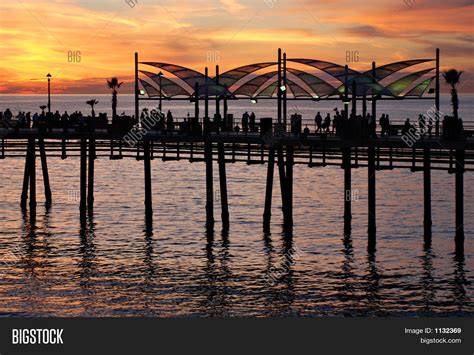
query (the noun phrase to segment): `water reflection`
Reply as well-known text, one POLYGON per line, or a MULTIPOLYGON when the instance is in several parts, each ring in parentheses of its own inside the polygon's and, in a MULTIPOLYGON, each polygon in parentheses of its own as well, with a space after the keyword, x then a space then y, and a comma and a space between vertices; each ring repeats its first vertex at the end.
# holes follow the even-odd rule
MULTIPOLYGON (((350 233, 346 233, 343 236, 343 247, 342 251, 344 256, 341 269, 341 276, 343 284, 342 287, 342 291, 339 295, 340 300, 344 303, 350 301, 354 292, 354 280, 356 277, 353 272, 354 256, 354 250, 350 233)), ((346 232, 348 231, 345 229, 346 232)))
POLYGON ((465 271, 465 259, 463 255, 456 254, 453 260, 454 262, 454 278, 453 283, 454 287, 453 292, 454 303, 457 307, 459 311, 464 311, 465 306, 470 304, 470 298, 465 289, 470 286, 471 283, 466 276, 465 271))
POLYGON ((146 227, 144 231, 145 233, 145 244, 143 262, 145 267, 144 272, 145 287, 153 286, 156 273, 156 270, 154 262, 153 233, 153 229, 149 227, 146 222, 146 227))
POLYGON ((85 314, 94 314, 94 307, 96 304, 95 293, 96 293, 94 280, 98 272, 98 268, 96 258, 96 248, 94 243, 95 235, 95 226, 93 212, 89 211, 87 214, 85 221, 81 220, 81 225, 79 231, 80 243, 78 251, 78 254, 80 258, 77 264, 78 269, 79 285, 82 292, 81 299, 85 314))
POLYGON ((26 210, 22 212, 23 226, 22 224, 23 257, 22 261, 26 274, 33 279, 45 272, 45 268, 50 265, 51 251, 52 248, 49 241, 52 234, 50 231, 49 221, 50 223, 50 211, 48 208, 41 217, 40 223, 36 223, 36 217, 32 219, 26 210))
POLYGON ((145 217, 144 231, 144 245, 142 258, 143 266, 140 270, 140 274, 143 278, 143 282, 139 285, 143 296, 140 302, 141 304, 141 308, 147 313, 152 313, 156 306, 155 302, 160 302, 155 299, 157 292, 157 283, 159 283, 161 275, 157 272, 157 268, 155 264, 155 249, 153 243, 154 242, 153 237, 154 236, 152 223, 149 218, 145 217))
POLYGON ((283 227, 281 234, 282 240, 282 244, 278 251, 273 246, 270 233, 263 233, 264 249, 267 261, 265 271, 261 278, 263 282, 262 288, 265 295, 266 295, 264 304, 266 312, 269 316, 275 316, 290 315, 293 313, 292 306, 295 297, 294 276, 293 266, 298 260, 299 255, 298 251, 293 244, 293 236, 292 229, 283 227))
POLYGON ((381 277, 377 266, 376 257, 375 253, 369 253, 367 258, 368 262, 366 273, 366 296, 368 304, 367 305, 367 311, 375 313, 379 311, 380 307, 380 297, 379 293, 380 289, 380 281, 381 277))
MULTIPOLYGON (((22 287, 19 294, 24 294, 25 308, 32 314, 41 314, 46 307, 45 305, 44 294, 49 288, 47 284, 50 280, 48 276, 49 269, 52 269, 51 256, 52 248, 50 244, 51 233, 49 225, 50 221, 50 210, 46 209, 43 215, 42 214, 37 222, 36 210, 32 212, 33 216, 26 211, 22 211, 22 243, 20 247, 18 263, 22 267, 25 280, 21 283, 22 287)), ((47 313, 52 310, 46 309, 47 313)))
POLYGON ((425 243, 423 256, 421 258, 423 271, 421 279, 423 308, 421 309, 425 312, 431 311, 431 307, 435 298, 436 292, 435 284, 435 280, 433 275, 434 271, 433 264, 433 259, 436 257, 429 243, 425 243))
POLYGON ((213 317, 217 316, 219 317, 229 315, 229 311, 231 307, 230 296, 231 298, 231 291, 228 284, 232 274, 229 267, 229 261, 230 257, 229 250, 230 245, 228 231, 223 230, 221 235, 222 239, 221 248, 216 261, 215 250, 216 247, 214 237, 214 230, 210 228, 206 230, 206 244, 205 248, 206 262, 205 266, 203 270, 204 276, 204 283, 202 289, 204 295, 204 299, 199 305, 202 309, 204 314, 213 317))

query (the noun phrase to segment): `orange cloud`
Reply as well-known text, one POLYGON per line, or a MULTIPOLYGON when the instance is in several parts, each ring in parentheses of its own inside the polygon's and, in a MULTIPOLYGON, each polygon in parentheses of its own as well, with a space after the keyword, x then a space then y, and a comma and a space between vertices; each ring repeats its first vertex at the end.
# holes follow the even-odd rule
POLYGON ((284 48, 290 57, 307 57, 344 63, 346 51, 358 50, 361 60, 355 67, 365 68, 374 60, 381 63, 416 57, 433 57, 435 47, 442 47, 442 68, 454 67, 467 71, 471 70, 473 7, 470 1, 459 0, 451 2, 419 0, 410 8, 403 1, 373 0, 355 3, 349 0, 303 1, 284 2, 271 0, 265 1, 237 0, 134 2, 133 8, 124 0, 52 0, 46 1, 21 0, 12 2, 3 2, 1 6, 0 31, 1 41, 0 92, 5 94, 43 92, 46 72, 52 73, 56 92, 71 93, 105 92, 104 79, 115 75, 122 79, 133 79, 133 52, 138 51, 142 60, 171 62, 199 69, 216 64, 208 61, 208 52, 218 52, 222 70, 253 62, 275 60, 277 46, 284 48))

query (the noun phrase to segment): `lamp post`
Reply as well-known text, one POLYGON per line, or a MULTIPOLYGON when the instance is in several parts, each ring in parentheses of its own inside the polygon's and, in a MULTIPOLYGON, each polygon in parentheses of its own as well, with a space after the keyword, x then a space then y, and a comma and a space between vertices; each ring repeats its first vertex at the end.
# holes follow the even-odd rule
POLYGON ((48 113, 52 112, 51 111, 51 107, 50 92, 50 83, 52 75, 49 72, 46 76, 48 81, 48 105, 47 103, 48 113))
POLYGON ((158 73, 159 79, 159 89, 160 87, 159 96, 159 110, 161 113, 162 109, 162 78, 164 75, 161 71, 158 73))

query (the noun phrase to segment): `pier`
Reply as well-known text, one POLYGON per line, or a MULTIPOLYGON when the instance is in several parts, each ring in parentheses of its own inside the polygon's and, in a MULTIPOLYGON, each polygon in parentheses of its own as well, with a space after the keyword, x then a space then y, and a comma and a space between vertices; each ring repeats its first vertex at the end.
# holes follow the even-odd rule
MULTIPOLYGON (((206 227, 211 230, 215 227, 213 174, 218 173, 221 209, 220 221, 223 230, 229 230, 232 204, 227 195, 227 164, 267 164, 266 189, 261 193, 266 197, 262 212, 263 229, 269 231, 272 214, 272 195, 276 164, 281 189, 282 211, 285 228, 290 230, 299 218, 293 215, 293 187, 299 178, 293 171, 295 165, 303 165, 319 174, 324 174, 323 167, 336 166, 341 168, 345 189, 340 193, 344 201, 344 233, 350 236, 352 216, 351 199, 352 187, 352 169, 367 169, 368 202, 367 221, 368 248, 375 252, 377 229, 377 199, 376 192, 377 170, 408 169, 414 173, 422 173, 424 210, 423 219, 424 243, 430 245, 432 240, 431 187, 431 172, 438 169, 455 176, 455 249, 457 253, 464 253, 464 173, 474 172, 474 140, 471 127, 465 126, 459 135, 447 134, 439 124, 439 116, 434 134, 423 134, 408 144, 405 135, 398 130, 382 135, 379 130, 349 125, 349 104, 352 104, 351 116, 356 117, 358 101, 363 115, 367 116, 367 101, 370 96, 372 117, 376 118, 377 102, 381 100, 425 99, 422 95, 430 85, 426 85, 417 97, 383 97, 387 89, 375 82, 380 76, 375 65, 366 73, 356 73, 346 66, 340 67, 334 73, 345 83, 342 89, 325 97, 312 94, 308 99, 314 101, 325 99, 344 103, 345 127, 343 133, 319 132, 314 123, 301 121, 301 117, 287 117, 287 100, 298 100, 297 88, 290 85, 287 72, 304 77, 299 71, 287 67, 286 55, 279 50, 277 63, 260 63, 257 68, 277 64, 276 80, 267 97, 276 101, 277 118, 263 117, 249 129, 236 129, 247 125, 229 114, 229 103, 237 99, 238 90, 230 91, 232 71, 220 74, 217 66, 215 78, 210 78, 207 68, 204 75, 191 71, 189 86, 194 88, 186 99, 195 103, 194 117, 174 118, 172 125, 157 125, 144 122, 126 126, 114 123, 98 126, 90 119, 83 125, 72 127, 43 126, 32 128, 0 128, 2 164, 7 164, 9 158, 20 157, 25 159, 24 177, 20 197, 20 207, 26 210, 29 201, 30 215, 34 219, 37 202, 36 189, 36 153, 39 149, 45 191, 44 202, 48 207, 53 203, 48 171, 48 158, 57 157, 63 159, 80 158, 80 201, 81 221, 94 207, 95 159, 126 160, 143 161, 144 183, 144 208, 147 224, 153 224, 153 215, 159 216, 159 209, 153 208, 152 165, 157 161, 180 161, 184 163, 202 163, 206 173, 206 205, 206 227), (210 118, 209 100, 215 100, 215 116, 210 118), (199 109, 203 101, 205 109, 202 116, 199 109), (218 166, 217 172, 212 169, 215 161, 218 166), (293 98, 287 96, 291 87, 293 98)), ((159 99, 161 106, 167 90, 183 95, 176 83, 168 82, 158 90, 139 77, 139 61, 135 54, 135 119, 140 116, 140 101, 159 99), (143 91, 148 93, 148 98, 141 98, 143 91)), ((439 79, 436 82, 434 102, 439 111, 439 79)), ((150 63, 163 70, 175 70, 169 64, 150 63)), ((266 99, 257 95, 251 93, 251 99, 266 99)), ((435 65, 439 68, 439 50, 435 65)), ((245 75, 254 72, 246 67, 245 75)))

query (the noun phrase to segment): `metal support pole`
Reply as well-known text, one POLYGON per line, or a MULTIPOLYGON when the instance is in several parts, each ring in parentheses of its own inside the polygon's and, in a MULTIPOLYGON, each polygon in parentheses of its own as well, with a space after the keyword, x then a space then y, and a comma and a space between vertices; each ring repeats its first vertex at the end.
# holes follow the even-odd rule
POLYGON ((283 81, 282 85, 280 86, 278 90, 281 90, 281 86, 286 89, 283 91, 282 97, 283 102, 283 121, 285 129, 286 132, 287 130, 287 73, 286 64, 287 66, 286 59, 286 53, 283 53, 283 81))
POLYGON ((357 90, 356 81, 357 80, 353 79, 352 86, 352 114, 354 118, 356 117, 357 101, 357 90))
POLYGON ((282 81, 281 69, 282 69, 281 61, 282 53, 281 48, 279 48, 278 51, 278 78, 277 99, 278 108, 277 113, 277 118, 278 124, 282 124, 282 116, 281 97, 281 89, 280 89, 282 81))
MULTIPOLYGON (((139 115, 139 92, 138 73, 138 54, 139 53, 135 52, 135 96, 134 94, 135 100, 135 118, 137 121, 138 123, 139 115)), ((161 91, 161 86, 160 89, 161 91)))
POLYGON ((216 65, 216 82, 217 86, 215 90, 217 91, 215 92, 216 98, 216 114, 219 115, 220 115, 220 102, 218 86, 219 86, 219 65, 216 65))
MULTIPOLYGON (((372 90, 372 118, 376 123, 376 95, 374 95, 374 90, 372 90)), ((375 61, 373 62, 372 63, 372 80, 374 84, 376 81, 376 65, 375 61)))
POLYGON ((208 88, 209 84, 208 79, 209 81, 208 73, 208 69, 206 66, 205 71, 205 117, 208 121, 209 117, 209 107, 208 88))
POLYGON ((440 112, 440 50, 438 47, 436 50, 436 76, 435 97, 436 114, 435 131, 435 135, 439 137, 440 131, 440 116, 439 118, 440 112))
POLYGON ((197 125, 199 122, 199 87, 198 83, 195 83, 195 95, 194 93, 195 99, 195 121, 197 125))

